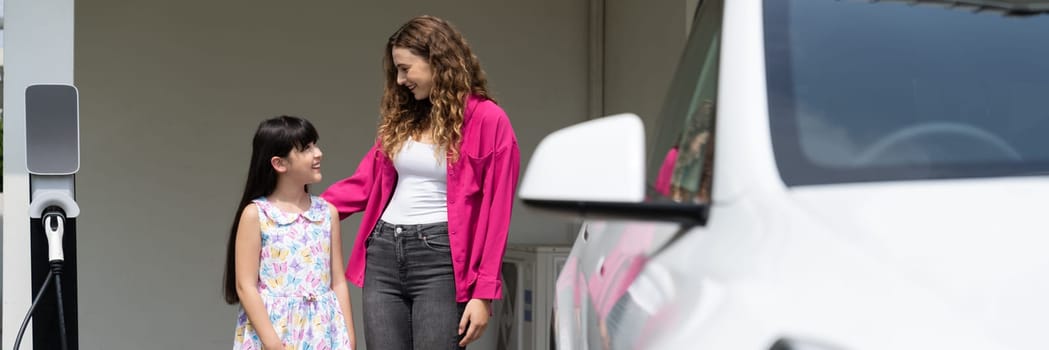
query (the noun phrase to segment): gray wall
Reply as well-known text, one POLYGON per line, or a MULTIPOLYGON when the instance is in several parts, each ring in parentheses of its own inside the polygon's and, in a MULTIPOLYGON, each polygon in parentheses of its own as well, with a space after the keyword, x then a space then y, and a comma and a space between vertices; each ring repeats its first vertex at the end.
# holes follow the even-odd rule
POLYGON ((690 20, 689 7, 694 8, 696 0, 653 1, 636 0, 605 0, 604 114, 608 115, 627 112, 638 114, 644 120, 648 137, 655 137, 655 129, 651 126, 660 111, 672 75, 680 57, 687 34, 686 20, 690 20))
MULTIPOLYGON (((320 1, 305 3, 272 0, 238 1, 183 0, 161 1, 90 0, 76 3, 76 82, 82 94, 82 167, 78 177, 78 198, 84 210, 79 229, 81 348, 86 349, 222 349, 231 343, 235 309, 222 303, 220 289, 227 232, 244 179, 253 129, 264 117, 285 113, 308 117, 318 126, 325 155, 325 181, 315 191, 352 172, 373 139, 382 84, 380 66, 385 39, 405 20, 416 14, 434 14, 451 20, 465 33, 489 75, 493 92, 511 117, 526 162, 542 135, 586 118, 586 54, 587 3, 583 0, 475 0, 438 3, 418 1, 320 1)), ((570 243, 572 224, 535 215, 519 205, 512 225, 512 243, 570 243)), ((359 218, 344 221, 348 253, 359 218)), ((356 314, 360 325, 359 289, 353 288, 356 314)))
MULTIPOLYGON (((253 128, 263 118, 284 113, 309 117, 321 130, 326 179, 315 191, 351 173, 373 138, 381 87, 380 59, 385 38, 409 16, 426 13, 444 17, 459 25, 481 59, 496 97, 506 109, 519 136, 524 164, 543 135, 587 118, 587 0, 486 1, 426 2, 405 0, 364 2, 324 1, 305 4, 283 1, 156 1, 91 0, 76 4, 76 83, 81 90, 82 166, 78 179, 78 198, 84 210, 79 227, 81 349, 221 349, 230 346, 235 308, 221 303, 220 285, 228 226, 243 180, 253 128)), ((604 22, 604 114, 631 111, 651 120, 657 113, 684 40, 687 1, 606 0, 604 22)), ((511 243, 571 243, 576 225, 538 215, 518 205, 511 233, 511 243)), ((347 253, 360 220, 356 216, 343 222, 347 253)), ((359 289, 352 288, 358 326, 360 321, 359 289)))

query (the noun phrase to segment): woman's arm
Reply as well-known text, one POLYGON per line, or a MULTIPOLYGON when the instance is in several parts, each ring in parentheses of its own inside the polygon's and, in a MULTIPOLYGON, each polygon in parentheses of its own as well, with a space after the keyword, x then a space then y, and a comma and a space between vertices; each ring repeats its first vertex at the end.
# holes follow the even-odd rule
POLYGON ((478 339, 486 328, 492 311, 490 302, 502 296, 501 267, 510 228, 511 214, 519 176, 520 155, 515 136, 508 119, 500 110, 495 120, 494 130, 497 136, 496 146, 483 180, 482 217, 488 220, 483 237, 477 237, 484 241, 476 283, 459 325, 459 333, 464 336, 459 345, 464 346, 478 339))
POLYGON ((378 161, 381 150, 377 142, 360 162, 354 174, 333 184, 320 195, 336 208, 339 220, 344 219, 350 215, 364 210, 371 191, 379 171, 378 161))
POLYGON ((478 276, 472 298, 477 299, 499 299, 501 295, 501 267, 509 232, 515 195, 519 177, 520 157, 518 143, 507 118, 503 115, 495 129, 499 140, 483 179, 482 217, 487 219, 487 231, 483 233, 484 246, 478 270, 478 276))
MULTIPOLYGON (((351 349, 354 349, 356 344, 354 323, 353 319, 351 303, 343 266, 342 253, 341 226, 338 220, 332 220, 331 225, 331 279, 332 288, 336 295, 345 320, 351 345, 351 349)), ((339 212, 333 205, 329 206, 333 218, 337 216, 339 212)))
POLYGON ((265 349, 283 349, 282 339, 278 336, 271 322, 258 290, 258 284, 261 248, 261 233, 258 210, 256 204, 250 204, 243 210, 238 227, 235 248, 235 269, 237 294, 250 322, 259 336, 265 349))

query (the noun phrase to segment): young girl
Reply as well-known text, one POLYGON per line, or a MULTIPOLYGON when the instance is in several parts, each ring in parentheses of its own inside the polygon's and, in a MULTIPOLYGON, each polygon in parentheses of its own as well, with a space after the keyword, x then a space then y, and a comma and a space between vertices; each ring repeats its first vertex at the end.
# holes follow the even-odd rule
POLYGON ((241 305, 235 335, 234 349, 301 349, 334 350, 353 349, 355 341, 348 287, 343 276, 340 229, 336 210, 322 198, 308 195, 307 186, 321 181, 320 162, 323 154, 316 145, 318 135, 312 124, 301 118, 282 116, 263 121, 256 131, 246 186, 231 229, 224 280, 225 298, 228 303, 241 305))
POLYGON ((345 277, 363 289, 365 340, 369 349, 396 350, 425 349, 436 350, 459 349, 479 338, 489 322, 491 301, 502 296, 501 265, 507 240, 519 167, 519 148, 507 114, 489 97, 484 71, 460 33, 446 21, 430 16, 419 16, 408 21, 390 37, 385 48, 384 64, 386 81, 377 142, 361 162, 354 175, 336 183, 321 195, 335 205, 342 217, 363 211, 363 217, 345 277))

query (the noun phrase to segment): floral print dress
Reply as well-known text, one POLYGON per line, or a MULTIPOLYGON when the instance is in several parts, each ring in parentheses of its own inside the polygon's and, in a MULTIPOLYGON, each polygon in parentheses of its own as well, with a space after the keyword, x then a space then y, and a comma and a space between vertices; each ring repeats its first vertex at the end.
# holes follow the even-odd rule
MULTIPOLYGON (((285 350, 341 350, 350 348, 348 329, 336 295, 331 288, 331 217, 328 203, 320 197, 312 196, 309 210, 301 213, 289 213, 281 210, 264 198, 253 200, 258 208, 261 228, 261 246, 258 289, 274 329, 283 342, 285 350)), ((238 317, 233 350, 260 350, 264 348, 256 330, 241 306, 238 317)))

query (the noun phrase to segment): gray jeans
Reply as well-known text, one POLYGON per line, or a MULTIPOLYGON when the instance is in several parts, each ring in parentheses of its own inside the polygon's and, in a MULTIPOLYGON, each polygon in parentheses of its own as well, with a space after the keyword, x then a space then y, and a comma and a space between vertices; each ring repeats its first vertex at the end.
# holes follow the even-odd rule
POLYGON ((367 241, 366 269, 363 290, 363 316, 366 345, 368 349, 385 350, 459 350, 458 325, 466 305, 455 301, 455 285, 447 224, 443 223, 416 225, 394 225, 380 220, 367 241))

